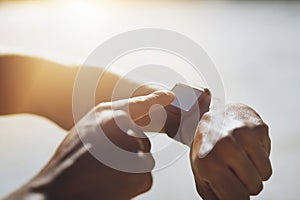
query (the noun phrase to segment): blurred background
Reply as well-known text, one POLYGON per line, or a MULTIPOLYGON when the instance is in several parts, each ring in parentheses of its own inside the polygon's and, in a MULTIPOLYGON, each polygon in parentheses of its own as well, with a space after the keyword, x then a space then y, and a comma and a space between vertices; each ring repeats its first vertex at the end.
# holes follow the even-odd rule
MULTIPOLYGON (((263 192, 258 196, 251 199, 270 200, 298 200, 300 193, 300 162, 299 158, 300 152, 299 117, 300 107, 299 103, 300 69, 300 2, 296 1, 179 1, 152 1, 148 0, 140 1, 105 1, 74 0, 70 1, 0 1, 0 53, 20 53, 45 57, 58 61, 81 64, 96 47, 109 38, 120 33, 134 29, 148 27, 168 29, 184 34, 200 44, 207 52, 214 62, 222 77, 228 102, 242 102, 250 105, 255 108, 269 125, 272 142, 271 161, 273 165, 273 175, 269 181, 265 183, 263 192)), ((51 122, 41 117, 23 114, 11 116, 0 116, 0 198, 4 196, 30 179, 48 160, 59 143, 63 139, 65 132, 51 122)), ((188 159, 188 150, 177 162, 170 166, 154 173, 154 183, 151 191, 136 198, 137 200, 152 199, 199 199, 195 189, 188 159)))

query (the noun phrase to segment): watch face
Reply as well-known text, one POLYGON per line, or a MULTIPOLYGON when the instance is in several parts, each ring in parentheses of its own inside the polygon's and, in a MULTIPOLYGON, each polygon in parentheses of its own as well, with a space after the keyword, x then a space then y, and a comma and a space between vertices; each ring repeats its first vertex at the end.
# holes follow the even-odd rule
POLYGON ((178 108, 187 112, 193 107, 198 100, 202 93, 203 92, 199 90, 191 87, 187 85, 181 84, 176 84, 172 90, 175 93, 176 97, 174 101, 170 104, 178 108))

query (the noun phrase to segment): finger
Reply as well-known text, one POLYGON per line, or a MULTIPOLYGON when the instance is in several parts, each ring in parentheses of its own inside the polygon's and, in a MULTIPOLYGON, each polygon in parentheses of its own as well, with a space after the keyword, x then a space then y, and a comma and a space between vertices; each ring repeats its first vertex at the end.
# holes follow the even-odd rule
POLYGON ((249 195, 247 190, 245 187, 237 178, 233 173, 233 172, 229 170, 226 166, 224 166, 211 178, 211 182, 210 184, 214 192, 220 199, 225 200, 231 200, 235 199, 242 200, 247 200, 249 199, 249 195))
POLYGON ((143 130, 135 125, 133 125, 126 132, 128 136, 132 137, 138 142, 140 150, 145 153, 146 153, 150 152, 151 148, 151 144, 148 138, 143 131, 143 130))
MULTIPOLYGON (((266 180, 270 177, 272 173, 272 169, 269 157, 269 153, 267 151, 264 146, 261 145, 261 140, 257 139, 257 135, 255 131, 255 134, 250 134, 244 133, 238 134, 234 134, 234 136, 236 140, 244 149, 247 155, 257 170, 259 174, 262 181, 266 180)), ((261 138, 261 133, 260 136, 261 138)))
MULTIPOLYGON (((140 173, 130 174, 130 178, 131 182, 130 182, 133 187, 132 188, 133 190, 131 194, 132 195, 130 199, 138 195, 146 192, 150 190, 152 186, 153 182, 152 174, 148 172, 149 173, 140 173)), ((128 185, 124 185, 124 187, 128 187, 128 185)))
POLYGON ((141 129, 135 125, 129 116, 125 111, 117 110, 117 111, 110 110, 102 112, 110 112, 111 120, 105 120, 100 124, 103 130, 110 141, 120 148, 135 154, 125 154, 125 157, 118 153, 119 152, 112 149, 112 153, 109 149, 104 149, 112 154, 114 154, 111 156, 116 158, 116 164, 119 165, 119 164, 126 167, 130 167, 130 169, 138 173, 143 172, 150 172, 154 168, 155 162, 153 157, 151 153, 150 154, 151 145, 149 140, 141 129))
POLYGON ((159 90, 161 91, 157 91, 145 96, 130 98, 129 101, 129 106, 130 116, 131 116, 133 120, 137 120, 149 114, 149 111, 152 106, 157 104, 163 106, 163 107, 169 104, 174 100, 175 96, 173 92, 165 90, 159 90))
POLYGON ((219 199, 213 191, 211 187, 207 181, 201 180, 196 180, 196 188, 198 193, 203 199, 208 200, 219 200, 219 199))
POLYGON ((101 123, 101 127, 105 134, 110 140, 112 142, 119 147, 125 150, 133 152, 149 152, 151 148, 151 145, 149 140, 141 129, 134 124, 127 113, 123 111, 119 110, 115 111, 109 110, 111 111, 106 111, 104 112, 109 112, 109 119, 107 116, 101 123))
MULTIPOLYGON (((132 198, 149 190, 150 190, 151 186, 152 186, 153 182, 152 174, 150 172, 140 173, 132 173, 114 170, 115 169, 110 169, 108 170, 113 170, 112 174, 113 174, 112 178, 116 178, 117 181, 112 182, 113 185, 107 185, 103 187, 106 188, 114 188, 114 191, 123 191, 121 192, 117 192, 108 196, 100 196, 103 197, 99 199, 129 200, 133 199, 132 198), (126 188, 126 190, 123 189, 126 188)), ((112 191, 108 190, 107 192, 111 192, 112 191)), ((92 199, 96 199, 94 198, 89 198, 92 199)))
POLYGON ((253 164, 248 157, 246 153, 242 147, 235 142, 233 141, 231 146, 227 148, 227 156, 228 157, 224 156, 225 160, 224 159, 225 162, 234 173, 241 182, 247 189, 251 195, 257 195, 262 189, 263 188, 262 181, 259 174, 257 170, 253 164))
POLYGON ((258 138, 261 143, 263 147, 266 151, 268 155, 270 155, 271 147, 271 141, 269 135, 269 129, 267 125, 266 124, 262 124, 262 125, 255 127, 254 135, 258 138))
POLYGON ((247 152, 250 159, 251 159, 260 175, 260 176, 263 182, 269 179, 272 174, 272 169, 268 153, 257 143, 255 144, 249 145, 246 148, 246 152, 247 152))

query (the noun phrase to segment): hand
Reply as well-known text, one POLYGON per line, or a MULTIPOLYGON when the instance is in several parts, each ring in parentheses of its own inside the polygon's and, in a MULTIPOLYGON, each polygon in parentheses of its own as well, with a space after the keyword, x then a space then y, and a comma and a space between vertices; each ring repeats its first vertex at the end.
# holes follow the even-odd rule
POLYGON ((268 135, 268 127, 254 110, 245 105, 237 104, 227 105, 224 113, 220 113, 214 116, 214 110, 204 114, 198 126, 190 154, 191 163, 198 192, 203 199, 208 200, 213 200, 217 199, 224 200, 240 200, 249 199, 249 195, 257 195, 262 190, 263 186, 262 181, 268 180, 272 173, 272 170, 269 158, 270 152, 270 139, 268 135), (213 123, 213 119, 222 117, 223 126, 221 130, 213 123))
MULTIPOLYGON (((77 123, 60 145, 53 157, 42 171, 29 183, 23 188, 26 188, 28 197, 40 197, 50 199, 129 199, 150 189, 152 184, 152 180, 151 171, 154 166, 154 160, 150 152, 151 145, 144 132, 133 122, 149 114, 149 110, 153 105, 158 104, 164 106, 173 101, 174 97, 173 93, 162 91, 158 91, 148 95, 114 102, 102 103, 98 105, 77 123), (101 153, 109 157, 112 149, 108 149, 106 141, 100 140, 96 140, 98 136, 103 138, 103 133, 109 140, 120 148, 130 152, 134 152, 136 156, 131 160, 126 161, 136 167, 137 171, 142 170, 145 172, 139 173, 119 171, 108 166, 96 159, 88 150, 94 150, 100 147, 105 151, 101 153), (81 140, 90 141, 90 143, 83 145, 81 140), (103 132, 98 131, 100 126, 103 132), (126 112, 128 107, 131 112, 126 112)), ((10 196, 19 198, 20 194, 24 194, 24 190, 10 196)), ((120 165, 129 163, 123 163, 122 158, 116 163, 120 165)))

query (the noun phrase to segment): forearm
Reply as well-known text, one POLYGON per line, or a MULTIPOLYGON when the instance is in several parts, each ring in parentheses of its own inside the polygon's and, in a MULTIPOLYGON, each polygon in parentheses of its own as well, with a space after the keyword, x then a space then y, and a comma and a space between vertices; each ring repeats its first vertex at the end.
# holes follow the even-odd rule
POLYGON ((5 196, 4 200, 16 200, 14 199, 23 200, 31 199, 40 200, 46 200, 47 198, 45 194, 31 190, 28 184, 26 184, 26 185, 10 194, 6 197, 5 196))
MULTIPOLYGON (((39 76, 44 78, 38 82, 43 86, 41 87, 36 86, 34 92, 36 99, 32 101, 34 105, 32 107, 33 113, 47 117, 65 129, 71 129, 74 125, 73 112, 72 108, 74 84, 83 84, 86 86, 80 90, 83 99, 86 92, 94 92, 95 100, 93 105, 82 105, 80 108, 82 117, 95 105, 104 102, 115 100, 117 100, 112 98, 115 85, 120 81, 121 77, 118 75, 111 72, 105 72, 101 71, 104 69, 93 67, 82 67, 75 66, 71 67, 55 67, 58 68, 48 75, 46 71, 39 76), (80 73, 84 73, 84 80, 76 80, 78 73, 80 69, 80 73), (98 79, 95 74, 103 73, 100 79, 96 83, 95 79, 98 79)), ((139 86, 139 84, 129 80, 122 80, 121 89, 122 93, 117 94, 116 98, 119 99, 128 98, 132 91, 139 86)), ((153 89, 146 87, 141 87, 132 94, 132 96, 136 96, 151 93, 153 89)))
POLYGON ((71 93, 72 89, 73 76, 75 77, 76 73, 74 69, 69 69, 65 66, 57 63, 42 59, 32 57, 15 55, 2 55, 0 58, 0 74, 1 78, 0 91, 1 95, 0 110, 0 114, 6 114, 27 113, 38 114, 42 116, 47 117, 56 122, 64 128, 68 126, 68 120, 62 120, 62 118, 72 116, 68 113, 70 108, 65 104, 71 104, 68 97, 71 93), (56 113, 58 117, 54 117, 56 113))
POLYGON ((37 69, 33 63, 31 59, 25 59, 21 56, 9 55, 0 55, 0 93, 1 97, 0 106, 0 114, 12 114, 25 112, 29 112, 30 108, 30 101, 32 94, 32 88, 31 88, 34 83, 37 71, 37 69))
MULTIPOLYGON (((72 112, 72 101, 73 89, 77 74, 80 66, 69 66, 38 58, 24 56, 10 55, 2 55, 0 58, 0 92, 1 96, 0 109, 0 114, 30 113, 40 115, 48 118, 56 123, 65 129, 70 129, 74 124, 72 112)), ((104 72, 96 87, 95 96, 95 104, 106 101, 111 101, 112 94, 115 86, 121 79, 119 75, 109 72, 104 72)), ((118 94, 119 98, 126 97, 133 89, 138 87, 139 84, 129 80, 122 80, 121 88, 122 94, 118 94)), ((92 81, 88 77, 93 77, 95 73, 99 73, 103 69, 92 67, 83 67, 81 72, 85 73, 85 82, 92 81)), ((135 91, 133 96, 147 94, 155 90, 144 86, 135 91)), ((85 108, 87 113, 91 108, 85 108)), ((90 88, 84 88, 88 90, 90 88)))

